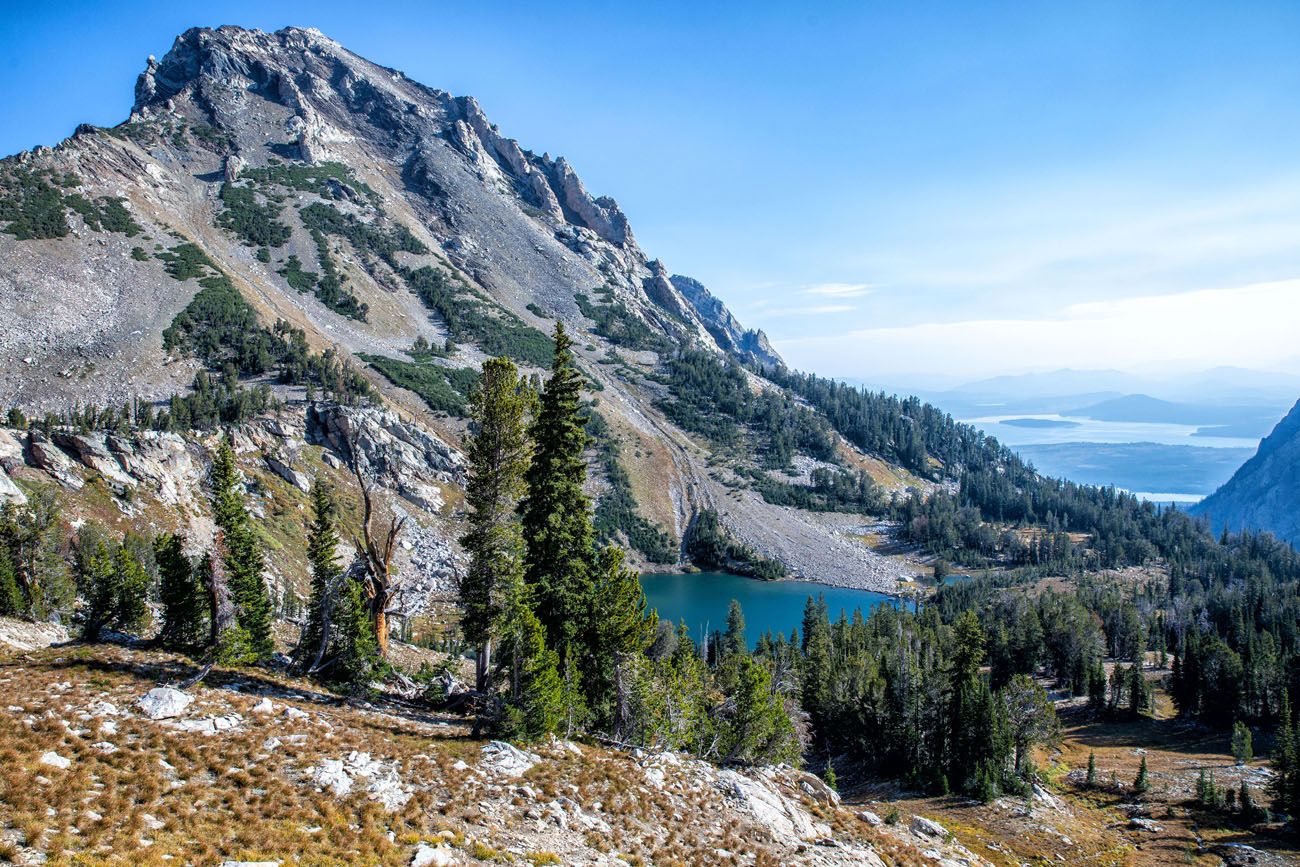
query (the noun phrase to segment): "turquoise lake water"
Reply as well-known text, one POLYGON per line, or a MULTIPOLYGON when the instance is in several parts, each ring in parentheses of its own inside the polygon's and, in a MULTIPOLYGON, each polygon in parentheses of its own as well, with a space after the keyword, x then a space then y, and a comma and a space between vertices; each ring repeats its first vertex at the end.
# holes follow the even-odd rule
POLYGON ((788 637, 792 628, 801 627, 806 598, 820 594, 825 596, 832 622, 843 608, 851 617, 854 608, 862 608, 864 615, 881 603, 896 604, 896 598, 873 592, 833 587, 805 581, 765 581, 724 573, 701 572, 692 574, 642 574, 641 582, 650 606, 657 609, 659 616, 675 623, 684 620, 694 640, 713 630, 725 630, 730 600, 737 599, 743 607, 746 623, 746 637, 752 646, 766 630, 779 631, 788 637))

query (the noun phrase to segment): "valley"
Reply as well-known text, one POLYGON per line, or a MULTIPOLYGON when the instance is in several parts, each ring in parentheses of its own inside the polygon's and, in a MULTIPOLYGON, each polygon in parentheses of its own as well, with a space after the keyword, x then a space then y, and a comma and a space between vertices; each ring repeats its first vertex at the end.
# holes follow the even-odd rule
MULTIPOLYGON (((0 855, 13 863, 778 865, 1296 864, 1300 791, 1300 598, 1293 382, 1249 371, 1213 370, 1151 396, 1153 381, 1074 371, 974 383, 924 400, 797 370, 703 285, 643 250, 615 199, 590 193, 569 161, 509 139, 473 98, 434 89, 360 56, 315 29, 190 28, 140 73, 127 119, 0 160, 0 816, 0 855)), ((832 283, 803 293, 862 298, 869 287, 832 283)))

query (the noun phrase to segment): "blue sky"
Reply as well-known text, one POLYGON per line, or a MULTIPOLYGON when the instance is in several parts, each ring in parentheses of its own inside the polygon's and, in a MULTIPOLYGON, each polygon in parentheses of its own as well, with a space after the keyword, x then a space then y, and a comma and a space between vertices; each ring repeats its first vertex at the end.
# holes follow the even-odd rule
POLYGON ((526 147, 567 156, 592 190, 619 199, 645 251, 711 287, 746 324, 765 328, 791 363, 824 373, 905 384, 1052 367, 1197 369, 1221 364, 1300 369, 1292 336, 1300 311, 1300 259, 1300 3, 864 3, 816 5, 745 3, 177 3, 8 3, 0 15, 0 152, 61 140, 81 121, 110 125, 125 118, 144 57, 164 54, 175 35, 191 25, 316 26, 355 51, 438 88, 475 95, 493 120, 526 147))

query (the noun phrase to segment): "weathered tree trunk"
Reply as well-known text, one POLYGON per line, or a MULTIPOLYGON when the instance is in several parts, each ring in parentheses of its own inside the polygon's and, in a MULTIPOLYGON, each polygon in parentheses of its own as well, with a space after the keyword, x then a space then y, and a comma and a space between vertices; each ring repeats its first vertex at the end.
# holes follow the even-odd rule
POLYGON ((218 531, 214 545, 214 551, 206 554, 206 590, 208 595, 210 627, 209 646, 214 649, 218 647, 222 636, 236 623, 236 613, 223 558, 224 541, 222 533, 218 531))
POLYGON ((490 669, 492 653, 492 638, 488 636, 478 651, 476 662, 476 692, 485 693, 488 688, 488 677, 490 669))
POLYGON ((377 538, 373 527, 374 513, 371 484, 367 482, 360 468, 358 434, 354 433, 349 442, 353 474, 362 490, 364 511, 362 525, 363 539, 353 539, 356 549, 367 569, 367 594, 370 600, 370 613, 380 659, 387 659, 389 640, 387 617, 387 608, 397 589, 391 577, 391 564, 396 551, 396 541, 407 519, 390 518, 387 531, 382 539, 377 538))
MULTIPOLYGON (((321 631, 319 643, 311 662, 306 668, 307 673, 314 673, 319 671, 328 648, 332 627, 332 610, 335 588, 327 587, 321 607, 321 631)), ((348 580, 346 574, 342 578, 343 582, 348 580)))
POLYGON ((373 614, 374 631, 379 654, 381 658, 387 659, 389 640, 389 627, 385 604, 376 605, 373 614))

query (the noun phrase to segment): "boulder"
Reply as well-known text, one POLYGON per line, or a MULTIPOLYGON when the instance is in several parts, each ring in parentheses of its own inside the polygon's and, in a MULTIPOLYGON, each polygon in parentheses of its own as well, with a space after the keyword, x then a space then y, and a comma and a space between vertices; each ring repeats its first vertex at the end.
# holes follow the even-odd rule
POLYGON ((466 460, 460 452, 421 426, 404 420, 391 410, 372 407, 346 407, 334 404, 315 403, 308 409, 307 430, 308 441, 325 446, 359 465, 363 473, 425 511, 436 512, 443 506, 440 484, 464 484, 466 460))
POLYGON ((310 491, 311 485, 311 479, 305 474, 296 470, 281 456, 269 453, 265 458, 265 462, 268 468, 282 479, 298 488, 305 493, 310 491))
POLYGON ((60 755, 53 751, 49 751, 40 756, 40 764, 47 766, 62 769, 66 769, 70 767, 71 763, 71 759, 60 755))
POLYGON ((378 801, 388 812, 396 812, 412 798, 412 792, 398 776, 396 763, 380 761, 372 758, 369 753, 354 751, 344 758, 323 760, 319 766, 309 770, 309 777, 318 786, 329 791, 336 797, 341 798, 352 792, 357 785, 361 785, 371 800, 378 801))
POLYGON ((813 774, 804 772, 799 779, 800 788, 808 795, 821 804, 833 806, 838 806, 841 800, 839 794, 819 777, 813 774))
POLYGON ((817 823, 803 807, 777 790, 768 780, 757 779, 732 770, 724 770, 719 773, 716 785, 726 799, 732 802, 740 809, 750 814, 776 837, 791 844, 821 840, 831 837, 831 829, 822 823, 817 823))
POLYGON ((872 827, 879 827, 884 823, 880 816, 872 811, 867 810, 863 810, 856 814, 857 818, 872 827))
POLYGON ((936 840, 945 840, 949 836, 947 831, 942 825, 935 821, 921 816, 915 816, 911 823, 910 828, 913 833, 920 837, 936 840))
POLYGON ((186 693, 170 687, 156 687, 137 700, 136 705, 146 717, 152 720, 159 720, 172 718, 182 715, 194 698, 186 693))
POLYGON ((0 504, 7 502, 12 502, 20 506, 27 502, 27 497, 9 477, 3 468, 0 468, 0 504))
POLYGON ((127 473, 156 492, 161 500, 170 505, 177 505, 188 501, 194 492, 200 488, 203 475, 187 448, 185 440, 177 434, 146 431, 137 434, 130 439, 110 435, 107 440, 109 448, 127 473))
POLYGON ((412 857, 410 867, 448 867, 457 863, 454 852, 450 847, 442 844, 431 846, 425 843, 421 843, 412 857))
POLYGON ((481 748, 482 757, 481 766, 490 772, 501 775, 515 777, 522 775, 540 761, 540 757, 533 753, 523 751, 508 743, 500 741, 492 741, 481 748))
POLYGON ((0 429, 0 468, 7 472, 12 472, 25 464, 23 441, 20 434, 14 431, 6 429, 0 429))
POLYGON ((54 432, 53 437, 54 443, 63 450, 76 456, 80 462, 110 481, 125 486, 135 486, 138 482, 126 472, 109 448, 106 435, 102 433, 77 434, 68 432, 54 432))
POLYGON ((239 714, 232 713, 219 716, 211 716, 200 719, 192 719, 182 720, 169 724, 178 730, 206 735, 212 735, 237 728, 244 722, 239 714))

